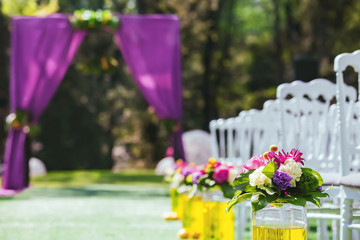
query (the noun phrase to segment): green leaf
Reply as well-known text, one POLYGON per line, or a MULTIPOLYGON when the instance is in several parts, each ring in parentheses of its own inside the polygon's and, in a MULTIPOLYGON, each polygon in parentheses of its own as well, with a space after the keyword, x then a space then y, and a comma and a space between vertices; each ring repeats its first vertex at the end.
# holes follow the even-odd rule
POLYGON ((276 191, 276 189, 269 187, 264 187, 261 189, 265 190, 268 195, 272 195, 277 194, 280 192, 276 191))
POLYGON ((254 212, 262 209, 265 208, 268 203, 265 195, 259 192, 255 193, 254 193, 251 198, 252 209, 254 212))
POLYGON ((256 170, 249 170, 248 172, 240 174, 240 176, 235 179, 233 183, 233 185, 234 189, 238 190, 245 191, 246 187, 249 186, 249 175, 256 170))
POLYGON ((312 197, 313 196, 308 196, 307 195, 306 200, 311 202, 317 206, 320 207, 321 204, 320 199, 312 197))
POLYGON ((241 183, 243 180, 240 179, 246 178, 248 179, 250 174, 252 174, 255 170, 256 169, 252 169, 244 173, 241 173, 240 176, 239 176, 236 178, 235 179, 233 182, 233 186, 235 186, 241 183))
POLYGON ((243 202, 251 198, 253 193, 243 193, 242 191, 238 191, 235 195, 231 201, 229 201, 227 206, 226 211, 229 212, 232 208, 232 207, 241 202, 243 202))
POLYGON ((277 169, 277 164, 274 162, 269 162, 264 168, 262 172, 264 175, 271 179, 272 179, 274 174, 277 169))
POLYGON ((273 202, 278 199, 279 195, 280 197, 280 193, 276 188, 276 190, 269 187, 265 187, 265 189, 264 189, 266 194, 264 194, 266 198, 266 201, 269 202, 273 202))
POLYGON ((306 206, 306 203, 307 199, 303 197, 299 197, 295 198, 292 197, 292 198, 287 199, 287 202, 291 203, 295 205, 302 206, 306 206))
POLYGON ((233 186, 229 185, 227 182, 219 185, 222 191, 225 198, 230 198, 230 199, 234 197, 235 191, 232 187, 233 186))
POLYGON ((256 192, 257 190, 258 189, 254 186, 251 186, 250 184, 246 186, 244 190, 246 192, 256 192))
POLYGON ((329 194, 327 193, 322 192, 318 191, 320 192, 310 192, 309 195, 311 195, 313 197, 318 197, 316 198, 323 197, 329 197, 329 194))
POLYGON ((323 180, 320 174, 316 171, 312 169, 308 168, 302 168, 302 172, 304 172, 311 173, 318 181, 318 186, 322 186, 323 182, 323 180))

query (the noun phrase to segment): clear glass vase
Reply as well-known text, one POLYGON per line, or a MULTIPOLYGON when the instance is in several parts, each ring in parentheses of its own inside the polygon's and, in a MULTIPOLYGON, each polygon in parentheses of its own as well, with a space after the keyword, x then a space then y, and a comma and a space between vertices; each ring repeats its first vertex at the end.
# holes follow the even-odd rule
POLYGON ((227 204, 230 199, 223 198, 223 194, 219 189, 214 191, 208 191, 204 192, 203 197, 203 211, 204 223, 203 227, 204 231, 200 238, 204 240, 234 240, 235 236, 234 217, 233 211, 227 212, 226 211, 227 204))
POLYGON ((307 240, 307 224, 306 209, 303 207, 290 204, 283 204, 282 206, 278 207, 270 205, 258 211, 254 212, 253 211, 252 233, 252 239, 255 240, 307 240))

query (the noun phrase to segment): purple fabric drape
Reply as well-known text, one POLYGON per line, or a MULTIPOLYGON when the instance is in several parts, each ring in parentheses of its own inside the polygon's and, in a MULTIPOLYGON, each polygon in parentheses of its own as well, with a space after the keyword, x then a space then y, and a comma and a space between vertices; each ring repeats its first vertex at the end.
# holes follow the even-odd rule
MULTIPOLYGON (((65 15, 56 14, 45 18, 31 17, 16 17, 12 19, 11 46, 11 70, 10 93, 10 107, 11 113, 21 109, 27 113, 32 123, 36 123, 44 110, 53 96, 63 78, 80 44, 85 36, 84 32, 74 30, 65 15)), ((28 176, 27 166, 28 162, 26 158, 25 149, 26 134, 24 131, 11 128, 8 135, 5 152, 4 161, 4 171, 2 181, 2 188, 7 189, 20 190, 26 188, 28 184, 27 180, 28 176)))
MULTIPOLYGON (((174 15, 150 15, 144 16, 122 15, 120 19, 121 26, 115 31, 115 41, 119 46, 125 61, 139 89, 155 112, 160 119, 171 119, 177 122, 181 122, 182 112, 181 64, 180 39, 180 26, 178 17, 174 15)), ((184 159, 184 154, 182 144, 182 135, 180 129, 172 134, 175 138, 176 147, 181 157, 184 159)))

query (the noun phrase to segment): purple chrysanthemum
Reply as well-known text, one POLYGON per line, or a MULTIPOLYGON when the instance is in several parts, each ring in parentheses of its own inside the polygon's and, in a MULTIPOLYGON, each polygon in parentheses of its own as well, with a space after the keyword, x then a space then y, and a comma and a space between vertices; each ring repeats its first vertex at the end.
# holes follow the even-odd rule
POLYGON ((199 171, 195 171, 192 175, 192 183, 194 184, 198 184, 199 182, 199 178, 201 177, 202 173, 199 171))
POLYGON ((192 168, 194 167, 187 166, 183 168, 181 172, 182 174, 185 178, 189 175, 193 173, 196 169, 192 168))
POLYGON ((292 187, 292 184, 289 182, 293 179, 287 172, 277 171, 276 171, 273 176, 273 180, 275 184, 275 185, 279 190, 283 191, 287 189, 288 187, 292 187))

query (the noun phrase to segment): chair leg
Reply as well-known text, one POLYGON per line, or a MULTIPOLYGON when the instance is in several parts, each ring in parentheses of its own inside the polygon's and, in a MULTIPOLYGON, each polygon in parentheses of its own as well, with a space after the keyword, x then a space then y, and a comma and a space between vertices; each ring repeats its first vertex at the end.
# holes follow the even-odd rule
POLYGON ((327 227, 327 220, 319 219, 317 221, 317 239, 320 240, 329 240, 328 232, 327 227))
POLYGON ((341 208, 341 225, 340 230, 341 240, 351 240, 352 238, 352 230, 347 227, 352 221, 352 208, 353 200, 351 199, 344 198, 342 199, 341 208))
POLYGON ((237 214, 236 223, 236 231, 237 229, 236 235, 236 239, 243 239, 245 233, 247 220, 248 214, 248 208, 245 203, 242 203, 235 207, 234 212, 236 209, 237 214))
POLYGON ((332 220, 332 229, 333 235, 332 239, 335 240, 339 240, 340 238, 339 231, 340 225, 340 221, 338 220, 332 220))
POLYGON ((352 240, 359 240, 360 236, 358 235, 360 235, 358 230, 353 230, 352 233, 352 240))
POLYGON ((327 220, 323 220, 321 221, 322 235, 324 240, 330 240, 329 237, 327 226, 327 220))
POLYGON ((317 230, 317 240, 324 240, 323 237, 322 221, 319 219, 316 220, 317 230))

